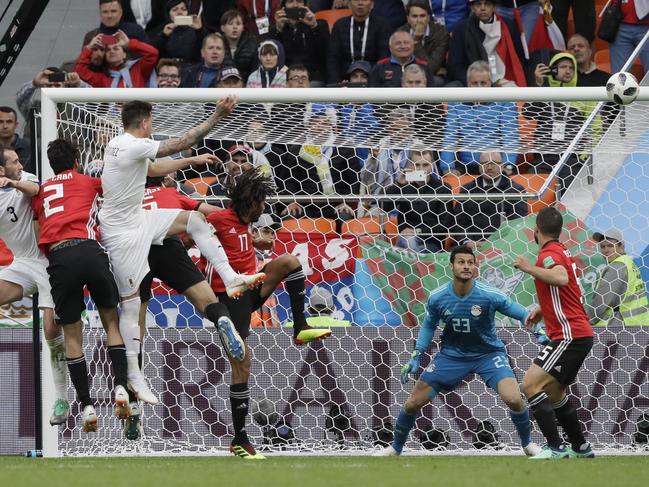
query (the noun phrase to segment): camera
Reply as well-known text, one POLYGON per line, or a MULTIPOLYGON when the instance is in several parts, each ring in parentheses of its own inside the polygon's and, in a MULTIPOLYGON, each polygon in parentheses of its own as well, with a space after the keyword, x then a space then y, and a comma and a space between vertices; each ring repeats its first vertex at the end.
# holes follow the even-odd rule
POLYGON ((48 74, 48 81, 51 83, 62 83, 66 81, 66 73, 63 71, 58 71, 48 74))
POLYGON ((285 9, 286 15, 288 19, 298 20, 298 21, 303 19, 306 15, 307 11, 307 9, 302 7, 298 7, 294 8, 287 8, 285 9))
POLYGON ((550 66, 549 76, 556 78, 558 75, 558 66, 552 66, 551 68, 550 66))
POLYGON ((175 17, 174 18, 173 23, 178 26, 191 26, 193 23, 193 17, 190 15, 179 15, 175 17))
POLYGON ((102 38, 102 43, 106 46, 115 44, 118 42, 116 37, 113 35, 107 35, 103 34, 101 40, 102 38))

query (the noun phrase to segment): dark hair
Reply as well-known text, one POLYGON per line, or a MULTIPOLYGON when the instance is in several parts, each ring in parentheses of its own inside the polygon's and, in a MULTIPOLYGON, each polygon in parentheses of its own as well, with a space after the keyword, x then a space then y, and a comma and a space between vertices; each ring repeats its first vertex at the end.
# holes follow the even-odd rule
POLYGON ((410 0, 406 6, 406 13, 409 14, 411 9, 411 8, 415 7, 420 8, 424 10, 430 15, 431 13, 430 5, 428 1, 426 0, 410 0))
POLYGON ((539 211, 536 220, 536 224, 539 230, 543 235, 554 239, 558 239, 561 233, 563 225, 563 218, 560 212, 555 207, 547 207, 539 211))
POLYGON ((450 263, 454 263, 455 257, 458 254, 466 254, 471 255, 475 260, 475 255, 473 250, 469 247, 465 245, 457 245, 453 247, 452 247, 450 251, 450 263))
POLYGON ((79 151, 77 147, 65 139, 60 138, 52 141, 48 144, 47 151, 47 155, 50 165, 53 170, 54 174, 59 174, 64 171, 73 169, 75 163, 79 158, 79 151))
POLYGON ((153 187, 161 187, 163 184, 165 178, 166 177, 162 176, 157 177, 147 176, 146 179, 145 186, 146 188, 153 187))
POLYGON ((99 5, 110 3, 117 2, 123 9, 122 1, 120 0, 99 0, 99 5))
POLYGON ((151 116, 152 110, 152 105, 149 103, 136 100, 125 103, 122 108, 121 116, 124 129, 128 129, 136 127, 143 120, 151 116))
POLYGON ((223 13, 220 19, 220 25, 222 26, 233 20, 238 17, 241 19, 241 20, 243 24, 244 20, 242 13, 239 10, 235 9, 230 9, 223 13))
POLYGON ((8 106, 0 106, 0 112, 5 113, 13 113, 15 119, 17 119, 17 114, 16 110, 8 106))
POLYGON ((177 59, 169 58, 161 58, 158 62, 158 63, 156 67, 156 73, 158 73, 161 68, 166 67, 174 67, 178 69, 179 75, 181 72, 181 64, 177 59))
POLYGON ((309 70, 305 65, 301 64, 292 64, 292 65, 288 67, 287 74, 286 72, 287 79, 290 77, 293 72, 298 71, 303 71, 307 72, 307 75, 310 75, 309 70))
POLYGON ((255 203, 259 203, 263 202, 269 197, 275 194, 276 188, 271 176, 267 176, 257 168, 253 168, 242 172, 241 175, 235 178, 228 178, 225 187, 227 194, 231 201, 231 206, 240 219, 244 213, 255 203))

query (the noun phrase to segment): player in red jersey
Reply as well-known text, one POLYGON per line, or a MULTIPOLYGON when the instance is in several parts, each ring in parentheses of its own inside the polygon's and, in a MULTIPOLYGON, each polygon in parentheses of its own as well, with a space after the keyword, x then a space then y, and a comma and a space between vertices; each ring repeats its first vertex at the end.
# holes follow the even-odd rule
POLYGON ((540 307, 533 311, 528 318, 528 325, 536 324, 541 319, 545 320, 547 334, 552 341, 542 350, 526 373, 522 386, 539 427, 547 441, 547 445, 540 454, 530 458, 535 459, 576 458, 593 458, 594 454, 590 444, 586 440, 575 409, 566 394, 568 386, 572 383, 593 345, 593 332, 582 304, 581 288, 578 281, 576 264, 569 252, 559 240, 563 224, 562 214, 552 206, 541 210, 537 216, 534 237, 540 249, 536 264, 532 265, 526 257, 520 255, 515 262, 515 267, 534 277, 540 307), (570 440, 571 448, 567 448, 563 443, 556 424, 557 419, 570 440))
POLYGON ((55 307, 55 322, 63 328, 66 360, 71 379, 82 407, 82 427, 85 432, 97 430, 97 418, 89 390, 87 366, 83 351, 83 340, 81 314, 85 307, 83 290, 86 285, 98 309, 107 337, 108 352, 114 368, 116 415, 121 418, 128 416, 127 373, 125 347, 120 333, 117 308, 119 297, 107 254, 98 242, 98 225, 96 219, 101 191, 101 180, 78 173, 78 150, 65 139, 57 139, 48 144, 47 155, 55 176, 44 182, 37 196, 33 198, 32 205, 40 226, 39 246, 49 261, 48 271, 55 307))
MULTIPOLYGON (((231 363, 237 363, 244 359, 245 350, 243 341, 236 330, 229 316, 228 310, 223 303, 219 303, 213 291, 203 275, 196 267, 179 238, 175 236, 164 239, 162 245, 151 245, 148 257, 149 271, 140 284, 140 297, 141 303, 139 321, 141 339, 145 334, 145 319, 148 302, 151 298, 151 286, 153 279, 157 278, 187 298, 198 311, 214 323, 231 363)), ((178 192, 175 188, 161 186, 164 177, 148 177, 143 202, 144 209, 179 209, 191 211, 198 211, 206 215, 220 209, 211 205, 188 197, 178 192)), ((129 392, 130 397, 129 416, 124 426, 124 436, 130 440, 138 440, 141 435, 140 412, 135 395, 129 392)), ((137 360, 142 367, 142 356, 140 352, 137 360)), ((266 276, 260 275, 260 279, 266 276)))
MULTIPOLYGON (((213 227, 235 272, 255 273, 257 265, 254 246, 264 247, 264 240, 254 241, 250 229, 251 224, 259 219, 264 211, 267 197, 272 196, 275 190, 271 179, 254 168, 244 172, 234 180, 227 183, 226 188, 231 203, 227 209, 211 212, 206 219, 213 227)), ((246 291, 238 301, 234 301, 226 294, 223 282, 206 259, 202 258, 200 264, 219 300, 225 304, 241 337, 245 340, 249 336, 251 314, 265 302, 279 284, 283 281, 290 298, 294 324, 294 342, 299 345, 330 336, 331 331, 327 329, 313 329, 307 324, 304 312, 305 280, 303 270, 296 256, 285 254, 266 264, 262 270, 267 278, 260 288, 246 291)), ((230 447, 231 452, 244 459, 265 458, 255 451, 248 438, 245 428, 249 399, 250 351, 246 343, 246 356, 244 362, 232 363, 232 377, 230 389, 230 400, 235 434, 230 447)))

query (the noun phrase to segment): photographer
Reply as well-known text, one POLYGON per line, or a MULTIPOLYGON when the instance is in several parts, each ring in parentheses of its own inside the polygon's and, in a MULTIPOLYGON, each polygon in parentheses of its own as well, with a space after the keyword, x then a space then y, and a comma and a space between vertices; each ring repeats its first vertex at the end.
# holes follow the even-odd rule
POLYGON ((329 39, 329 32, 327 22, 316 19, 314 14, 308 7, 305 0, 281 0, 281 8, 275 13, 275 24, 270 27, 270 37, 281 42, 284 47, 287 65, 302 64, 308 68, 311 80, 311 87, 323 86, 326 79, 326 61, 329 39))
POLYGON ((178 59, 197 63, 200 59, 199 54, 202 41, 205 33, 202 24, 201 18, 196 15, 190 16, 185 1, 181 0, 170 0, 166 2, 165 18, 165 22, 153 36, 153 44, 159 51, 161 57, 166 58, 178 59))

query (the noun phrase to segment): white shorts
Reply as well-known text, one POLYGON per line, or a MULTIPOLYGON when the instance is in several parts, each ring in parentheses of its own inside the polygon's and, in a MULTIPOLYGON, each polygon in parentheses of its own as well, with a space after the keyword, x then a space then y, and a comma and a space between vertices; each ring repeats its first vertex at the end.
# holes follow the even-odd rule
POLYGON ((144 212, 144 217, 142 227, 120 232, 115 232, 100 225, 101 241, 108 253, 120 297, 127 297, 139 292, 140 283, 149 271, 148 256, 151 245, 161 245, 177 216, 183 210, 177 209, 152 209, 144 212))
POLYGON ((47 268, 49 264, 46 258, 15 258, 11 264, 0 271, 0 279, 21 286, 23 290, 23 297, 27 297, 39 292, 38 302, 39 308, 54 308, 54 303, 51 294, 51 290, 47 268))

